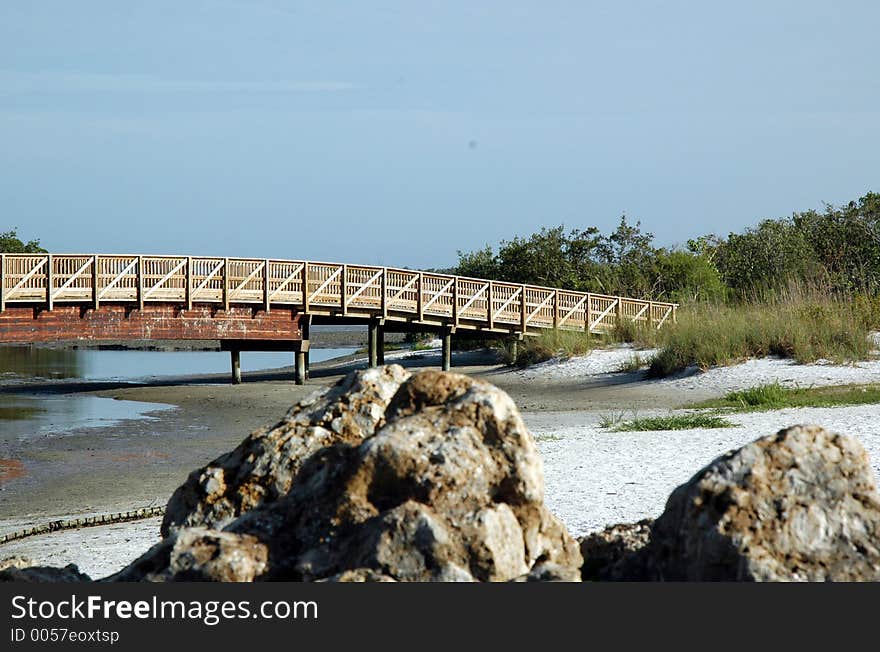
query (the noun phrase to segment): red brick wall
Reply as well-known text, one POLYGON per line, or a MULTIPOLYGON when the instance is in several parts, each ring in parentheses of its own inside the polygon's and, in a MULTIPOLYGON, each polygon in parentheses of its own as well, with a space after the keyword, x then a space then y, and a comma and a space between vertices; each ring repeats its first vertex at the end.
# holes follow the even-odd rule
POLYGON ((6 309, 0 313, 0 342, 15 342, 19 343, 76 340, 175 339, 300 340, 299 314, 293 309, 272 308, 271 312, 243 307, 232 307, 227 311, 209 306, 194 306, 191 311, 172 304, 146 304, 143 311, 121 305, 102 305, 96 310, 79 306, 55 305, 51 311, 7 304, 6 309))

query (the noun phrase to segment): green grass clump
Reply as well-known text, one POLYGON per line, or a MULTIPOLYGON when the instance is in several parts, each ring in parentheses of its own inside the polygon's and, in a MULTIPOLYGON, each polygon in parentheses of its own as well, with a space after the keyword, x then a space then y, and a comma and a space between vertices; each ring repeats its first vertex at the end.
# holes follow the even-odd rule
POLYGON ((679 309, 678 323, 665 326, 656 335, 661 350, 651 363, 649 377, 665 377, 694 365, 703 370, 716 366, 730 365, 750 358, 777 355, 805 363, 826 359, 839 363, 868 359, 871 353, 871 345, 868 339, 872 318, 852 302, 840 302, 827 299, 792 299, 783 301, 732 305, 704 305, 679 309))
POLYGON ((703 402, 693 407, 708 408, 727 408, 736 411, 758 411, 805 407, 837 407, 842 406, 880 403, 880 385, 852 385, 804 388, 786 388, 777 383, 773 383, 729 393, 722 398, 703 402))
POLYGON ((718 428, 733 427, 735 424, 719 416, 702 413, 688 413, 664 416, 636 418, 628 421, 621 421, 608 426, 604 419, 602 423, 603 427, 610 427, 616 432, 638 431, 684 430, 702 428, 718 428))

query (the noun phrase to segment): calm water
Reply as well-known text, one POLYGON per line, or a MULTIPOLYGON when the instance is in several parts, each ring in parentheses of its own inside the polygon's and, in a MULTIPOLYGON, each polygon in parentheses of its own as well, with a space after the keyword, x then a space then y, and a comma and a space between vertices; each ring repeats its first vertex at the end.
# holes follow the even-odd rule
MULTIPOLYGON (((0 385, 31 384, 69 380, 137 382, 168 377, 221 373, 230 373, 230 356, 228 352, 204 351, 169 351, 56 350, 31 347, 0 347, 0 385)), ((172 408, 168 405, 119 400, 76 394, 0 394, 0 444, 81 428, 109 426, 127 419, 155 418, 146 414, 172 408)), ((241 352, 241 365, 243 373, 292 366, 293 352, 241 352)), ((352 353, 355 349, 313 349, 310 353, 311 362, 317 362, 352 353)))
MULTIPOLYGON (((166 377, 209 374, 230 372, 230 353, 217 351, 148 351, 126 350, 78 350, 44 349, 33 347, 0 347, 0 383, 32 382, 36 379, 79 379, 83 380, 136 382, 166 377)), ((241 367, 243 372, 280 368, 293 365, 293 352, 245 352, 241 352, 241 367)), ((309 360, 313 363, 353 353, 355 349, 312 349, 309 360)))

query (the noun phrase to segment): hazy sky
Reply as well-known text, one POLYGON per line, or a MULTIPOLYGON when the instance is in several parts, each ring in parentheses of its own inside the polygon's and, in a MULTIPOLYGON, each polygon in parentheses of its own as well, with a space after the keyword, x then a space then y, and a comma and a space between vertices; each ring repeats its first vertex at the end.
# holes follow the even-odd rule
POLYGON ((160 2, 1 0, 0 22, 0 230, 15 227, 57 252, 181 253, 298 258, 426 267, 452 265, 457 252, 551 225, 612 227, 625 211, 668 245, 705 232, 727 233, 762 219, 857 198, 869 190, 880 191, 880 3, 874 2, 488 2, 290 2, 265 0, 160 2))

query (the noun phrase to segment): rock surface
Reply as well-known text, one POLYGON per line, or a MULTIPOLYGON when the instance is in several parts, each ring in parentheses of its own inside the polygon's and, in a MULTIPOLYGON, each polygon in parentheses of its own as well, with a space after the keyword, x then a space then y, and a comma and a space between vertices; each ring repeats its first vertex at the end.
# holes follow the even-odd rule
POLYGON ((529 574, 537 565, 550 564, 556 576, 576 577, 582 561, 577 544, 543 504, 543 467, 534 442, 511 399, 495 387, 458 374, 424 371, 411 376, 398 366, 355 373, 325 394, 295 407, 282 424, 270 431, 255 433, 234 451, 192 475, 172 500, 172 516, 165 521, 172 535, 113 579, 173 580, 178 579, 251 579, 314 580, 390 579, 400 581, 507 581, 529 574), (189 549, 206 541, 214 552, 206 556, 189 549), (189 528, 193 523, 214 529, 189 528))
POLYGON ((80 572, 76 565, 70 564, 62 568, 45 566, 35 566, 31 560, 17 556, 0 560, 0 582, 51 583, 86 582, 90 582, 91 578, 87 575, 80 572))
POLYGON ((642 579, 638 570, 641 563, 637 556, 649 543, 653 519, 646 519, 633 524, 621 524, 610 526, 599 532, 592 533, 580 539, 580 548, 584 561, 582 568, 582 580, 609 580, 614 581, 642 579))
POLYGON ((149 581, 154 582, 185 581, 251 582, 264 573, 267 565, 267 548, 254 537, 247 535, 240 535, 197 527, 176 530, 142 556, 120 572, 105 579, 104 581, 149 581))
POLYGON ((642 568, 631 568, 633 576, 644 570, 647 579, 678 580, 777 581, 880 581, 880 499, 866 452, 855 439, 830 433, 817 426, 796 426, 761 439, 715 460, 671 494, 665 510, 652 528, 650 544, 641 557, 642 568))
POLYGON ((286 494, 303 461, 313 453, 328 445, 341 442, 357 444, 374 433, 382 420, 389 401, 410 374, 401 367, 394 365, 350 374, 334 386, 319 392, 295 405, 280 423, 271 428, 259 429, 246 438, 236 449, 219 457, 206 466, 191 473, 185 483, 175 491, 168 503, 161 529, 162 536, 167 536, 174 527, 201 526, 220 529, 245 511, 275 500, 286 494))

